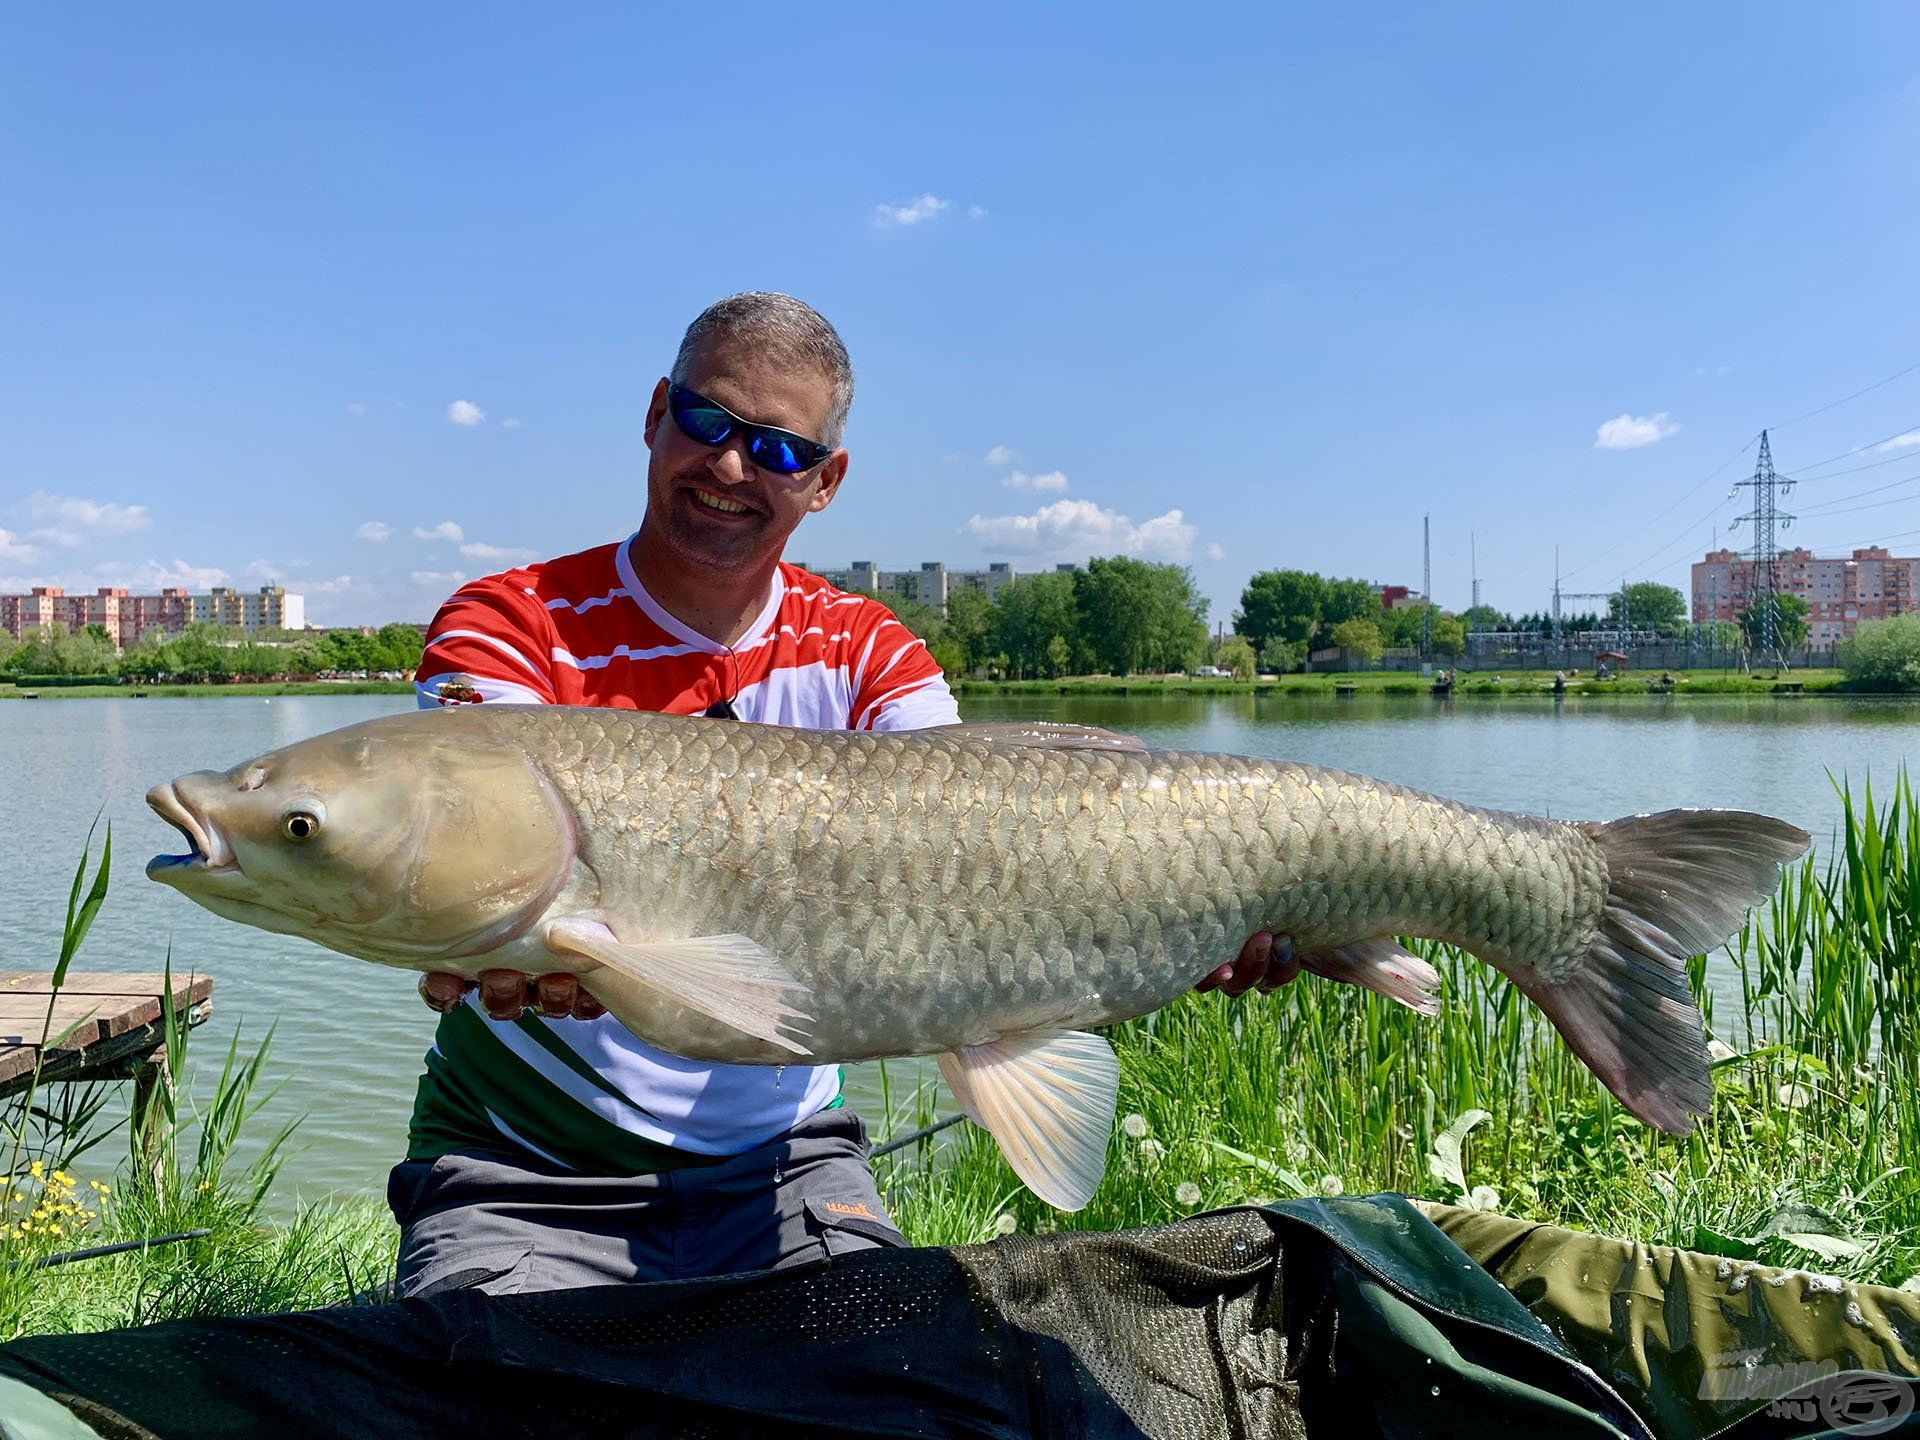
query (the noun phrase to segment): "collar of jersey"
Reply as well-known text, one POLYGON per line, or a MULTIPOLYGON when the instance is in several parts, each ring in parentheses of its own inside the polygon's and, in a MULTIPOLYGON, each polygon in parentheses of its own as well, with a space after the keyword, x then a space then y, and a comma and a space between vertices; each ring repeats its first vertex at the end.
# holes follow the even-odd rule
POLYGON ((738 653, 755 645, 767 635, 776 620, 785 590, 784 580, 776 566, 767 603, 748 631, 730 647, 699 633, 668 612, 646 589, 632 566, 630 549, 634 536, 616 546, 615 560, 616 570, 623 590, 647 616, 675 639, 705 653, 716 654, 738 653))

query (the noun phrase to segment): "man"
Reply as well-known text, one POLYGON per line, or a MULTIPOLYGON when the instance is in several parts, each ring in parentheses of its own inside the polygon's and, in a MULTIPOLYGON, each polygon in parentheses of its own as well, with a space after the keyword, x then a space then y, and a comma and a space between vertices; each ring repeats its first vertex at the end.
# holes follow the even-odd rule
MULTIPOLYGON (((836 498, 849 466, 841 443, 854 385, 840 336, 811 308, 785 295, 750 292, 712 305, 687 329, 669 376, 654 388, 644 432, 650 455, 644 520, 630 539, 471 582, 436 614, 416 682, 422 706, 496 702, 611 706, 820 728, 904 730, 958 723, 957 706, 927 648, 873 598, 843 593, 780 558, 795 527, 836 498)), ((425 976, 421 994, 443 1016, 418 1089, 407 1158, 391 1174, 388 1200, 403 1230, 396 1291, 403 1297, 468 1286, 491 1293, 694 1276, 784 1265, 869 1246, 903 1243, 876 1191, 861 1121, 841 1106, 838 1067, 701 1065, 652 1049, 605 1014, 575 978, 489 970, 475 987, 450 974, 425 976)), ((1297 968, 1263 933, 1205 982, 1235 992, 1290 980, 1297 968)))

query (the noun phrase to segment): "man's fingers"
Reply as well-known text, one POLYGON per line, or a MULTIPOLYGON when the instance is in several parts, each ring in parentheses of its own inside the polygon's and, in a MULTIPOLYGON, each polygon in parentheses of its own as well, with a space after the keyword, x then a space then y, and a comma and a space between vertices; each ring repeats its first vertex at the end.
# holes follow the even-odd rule
POLYGON ((418 987, 422 998, 430 1008, 441 1014, 447 1013, 460 1003, 473 983, 460 976, 446 972, 430 972, 421 977, 418 987))
POLYGON ((1272 957, 1265 976, 1259 983, 1260 993, 1267 993, 1297 978, 1301 972, 1301 964, 1294 955, 1291 939, 1277 936, 1274 942, 1272 957))
POLYGON ((1230 974, 1218 987, 1231 997, 1237 997, 1256 985, 1265 976, 1272 951, 1273 941, 1272 933, 1262 930, 1249 937, 1240 954, 1228 969, 1230 974))
POLYGON ((1234 967, 1231 963, 1219 967, 1211 972, 1196 985, 1196 991, 1208 991, 1219 987, 1232 977, 1234 967))
POLYGON ((535 985, 540 1013, 545 1016, 557 1018, 573 1014, 579 988, 576 976, 569 974, 547 974, 536 978, 535 985))
POLYGON ((529 978, 522 972, 504 969, 491 969, 482 972, 479 978, 479 992, 482 1005, 492 1019, 505 1021, 517 1018, 529 1004, 529 978))
POLYGON ((597 1018, 606 1013, 604 1006, 583 986, 577 986, 572 1012, 573 1018, 581 1020, 589 1020, 597 1018))

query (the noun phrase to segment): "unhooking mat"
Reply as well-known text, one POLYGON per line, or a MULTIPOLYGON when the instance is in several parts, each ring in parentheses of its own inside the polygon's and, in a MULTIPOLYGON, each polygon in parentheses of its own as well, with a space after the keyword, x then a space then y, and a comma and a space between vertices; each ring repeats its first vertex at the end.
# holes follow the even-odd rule
POLYGON ((1198 1440, 1295 1436, 1657 1437, 1887 1434, 1915 1423, 1913 1383, 1875 1370, 1912 1374, 1920 1311, 1910 1296, 1852 1286, 1842 1292, 1861 1315, 1827 1324, 1821 1290, 1813 1325, 1761 1271, 1737 1288, 1713 1261, 1436 1208, 1465 1251, 1405 1199, 1381 1196, 1222 1211, 1151 1231, 1021 1237, 961 1248, 867 1251, 780 1273, 492 1298, 460 1291, 393 1304, 274 1316, 175 1322, 104 1334, 32 1337, 0 1348, 0 1431, 13 1440, 185 1440, 430 1437, 679 1437, 805 1440, 828 1436, 1198 1440))

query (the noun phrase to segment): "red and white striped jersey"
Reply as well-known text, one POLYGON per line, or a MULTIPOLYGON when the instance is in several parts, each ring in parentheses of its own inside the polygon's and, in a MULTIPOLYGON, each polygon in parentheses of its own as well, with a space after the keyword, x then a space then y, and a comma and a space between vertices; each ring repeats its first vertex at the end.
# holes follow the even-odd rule
POLYGON ((814 728, 905 730, 958 722, 957 706, 926 646, 873 597, 839 591, 824 580, 792 565, 780 564, 763 609, 748 632, 730 649, 692 630, 658 605, 634 570, 623 541, 469 582, 450 598, 433 620, 416 682, 423 705, 494 701, 604 706, 693 715, 724 699, 741 720, 814 728))
MULTIPOLYGON (((927 647, 873 597, 846 593, 792 564, 779 565, 763 609, 747 633, 730 649, 701 635, 672 616, 648 593, 623 541, 472 581, 455 593, 433 618, 415 684, 422 707, 482 702, 593 705, 692 715, 727 700, 738 720, 800 727, 897 731, 958 723, 956 703, 927 647)), ((615 1173, 670 1166, 673 1154, 730 1155, 764 1144, 838 1099, 838 1067, 754 1067, 692 1063, 653 1049, 612 1019, 489 1021, 471 994, 465 1007, 443 1018, 416 1106, 409 1155, 425 1159, 448 1148, 509 1144, 571 1169, 615 1173)))

